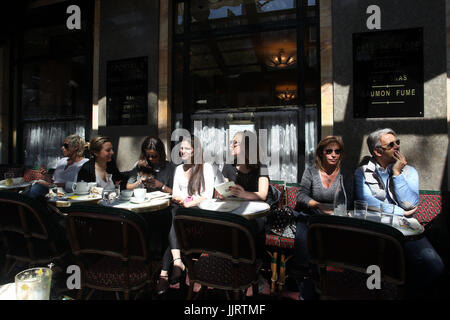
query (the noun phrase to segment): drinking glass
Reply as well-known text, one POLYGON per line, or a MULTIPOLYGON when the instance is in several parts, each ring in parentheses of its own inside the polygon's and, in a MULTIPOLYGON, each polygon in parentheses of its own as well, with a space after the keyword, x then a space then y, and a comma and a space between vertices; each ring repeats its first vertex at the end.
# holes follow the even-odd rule
POLYGON ((364 219, 367 212, 368 203, 366 201, 360 200, 355 200, 354 203, 354 217, 357 218, 364 219))
POLYGON ((52 276, 52 272, 51 268, 41 267, 24 270, 15 276, 16 298, 18 300, 49 300, 50 296, 51 282, 52 276))
POLYGON ((391 225, 393 224, 394 211, 395 207, 396 206, 392 205, 386 206, 388 205, 383 206, 382 202, 380 205, 381 218, 381 222, 386 224, 391 225), (389 211, 391 212, 386 212, 389 211))
POLYGON ((365 219, 368 220, 376 222, 381 222, 381 213, 377 211, 367 211, 365 215, 365 219))
POLYGON ((8 186, 12 186, 13 184, 14 173, 8 172, 4 174, 5 181, 5 185, 8 186))
POLYGON ((120 196, 121 191, 120 189, 120 185, 118 184, 114 186, 116 187, 115 188, 116 198, 119 198, 120 196))

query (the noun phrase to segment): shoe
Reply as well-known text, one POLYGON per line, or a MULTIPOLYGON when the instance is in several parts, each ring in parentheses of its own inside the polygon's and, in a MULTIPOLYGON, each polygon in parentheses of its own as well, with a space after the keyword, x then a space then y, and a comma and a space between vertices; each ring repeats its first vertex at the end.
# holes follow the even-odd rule
POLYGON ((158 283, 156 287, 156 291, 158 295, 161 295, 165 293, 169 287, 169 285, 168 276, 160 276, 159 279, 158 283))
POLYGON ((183 271, 180 267, 176 266, 174 266, 172 270, 172 274, 169 281, 171 285, 177 284, 179 282, 183 282, 180 280, 185 279, 186 274, 185 269, 186 271, 186 267, 183 271))

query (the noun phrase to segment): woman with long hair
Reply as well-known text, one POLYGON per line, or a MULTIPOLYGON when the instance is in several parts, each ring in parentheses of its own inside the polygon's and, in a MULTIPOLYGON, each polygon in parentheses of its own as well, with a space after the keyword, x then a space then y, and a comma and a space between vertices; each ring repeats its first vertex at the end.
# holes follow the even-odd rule
MULTIPOLYGON (((173 204, 172 213, 172 217, 174 217, 177 205, 187 208, 197 206, 203 201, 213 197, 214 187, 214 171, 212 166, 208 163, 203 163, 203 154, 200 141, 196 136, 192 136, 188 139, 184 139, 181 143, 179 152, 183 163, 178 166, 175 171, 172 194, 172 200, 173 204)), ((164 259, 159 281, 157 288, 157 292, 161 294, 167 289, 169 281, 174 284, 180 281, 181 276, 185 271, 185 267, 181 259, 181 255, 174 227, 173 222, 169 234, 169 243, 172 260, 167 262, 167 257, 171 256, 166 254, 164 259), (170 280, 168 278, 168 273, 171 262, 173 265, 172 274, 170 280)))
POLYGON ((77 181, 96 182, 98 187, 110 187, 120 183, 123 188, 125 185, 125 178, 117 167, 113 158, 114 152, 112 142, 108 137, 102 136, 96 136, 91 139, 89 145, 89 151, 91 155, 91 159, 82 166, 78 174, 77 181), (111 174, 111 180, 109 178, 111 174))
POLYGON ((145 138, 141 145, 141 153, 137 163, 130 174, 127 184, 127 189, 133 190, 141 184, 145 185, 148 192, 157 191, 165 192, 171 194, 173 185, 173 180, 176 166, 171 162, 166 159, 165 147, 162 141, 159 138, 150 136, 145 138))
POLYGON ((268 169, 266 165, 260 163, 258 159, 258 151, 256 135, 250 131, 242 131, 236 133, 230 143, 231 152, 233 157, 234 164, 225 164, 222 171, 226 181, 231 181, 235 182, 235 186, 230 188, 231 193, 236 197, 249 200, 253 200, 266 201, 269 191, 269 178, 268 169))
POLYGON ((306 242, 309 216, 315 214, 333 214, 333 208, 334 196, 338 187, 344 188, 347 196, 347 205, 351 207, 353 195, 353 173, 343 172, 342 167, 344 156, 344 144, 342 139, 337 136, 327 136, 320 141, 315 152, 315 166, 306 168, 303 174, 297 197, 297 207, 294 213, 297 217, 296 230, 294 262, 298 269, 307 276, 298 281, 299 291, 303 299, 315 299, 315 293, 308 262, 308 256, 306 242))

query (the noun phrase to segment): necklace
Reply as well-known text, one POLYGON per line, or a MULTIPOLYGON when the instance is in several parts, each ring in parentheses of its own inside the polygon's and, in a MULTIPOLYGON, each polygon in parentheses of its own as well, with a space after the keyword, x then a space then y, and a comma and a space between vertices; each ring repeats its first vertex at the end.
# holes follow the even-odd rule
POLYGON ((339 171, 335 169, 331 174, 329 174, 325 171, 320 171, 322 172, 324 177, 328 183, 329 184, 330 184, 337 174, 338 172, 339 171))

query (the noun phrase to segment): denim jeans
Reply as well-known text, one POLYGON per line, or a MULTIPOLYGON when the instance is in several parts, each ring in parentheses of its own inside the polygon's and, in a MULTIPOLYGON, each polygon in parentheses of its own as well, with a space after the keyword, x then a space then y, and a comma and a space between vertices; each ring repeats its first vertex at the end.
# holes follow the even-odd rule
POLYGON ((406 241, 404 247, 406 266, 405 292, 406 298, 430 297, 429 292, 427 292, 430 285, 443 273, 444 267, 443 261, 434 249, 426 237, 425 236, 418 240, 406 241))
POLYGON ((301 300, 316 300, 318 297, 315 291, 314 283, 312 277, 312 273, 308 259, 307 244, 308 217, 306 214, 294 211, 294 215, 297 217, 296 228, 295 240, 294 245, 294 265, 303 275, 296 279, 297 286, 299 291, 299 295, 301 300))
POLYGON ((39 183, 34 183, 28 191, 24 192, 24 194, 31 198, 38 199, 45 197, 45 195, 49 192, 49 188, 46 186, 39 183))

